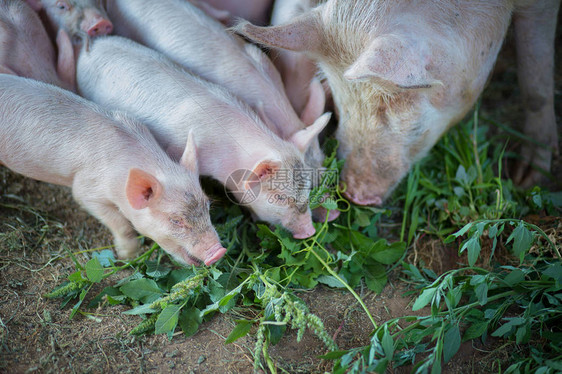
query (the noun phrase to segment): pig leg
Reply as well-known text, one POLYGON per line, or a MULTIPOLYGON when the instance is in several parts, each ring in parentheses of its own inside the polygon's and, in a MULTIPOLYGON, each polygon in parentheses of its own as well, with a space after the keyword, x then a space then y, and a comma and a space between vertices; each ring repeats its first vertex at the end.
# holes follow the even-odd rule
POLYGON ((138 243, 136 231, 132 227, 129 221, 120 213, 118 208, 114 205, 98 199, 89 188, 81 188, 79 183, 75 180, 73 187, 73 194, 75 199, 91 214, 103 223, 110 230, 114 237, 115 249, 118 257, 124 259, 132 258, 138 251, 138 243))
POLYGON ((540 172, 530 168, 530 164, 549 172, 551 164, 552 152, 558 153, 558 140, 554 109, 554 42, 557 16, 560 0, 535 1, 532 5, 517 10, 513 18, 516 36, 518 75, 525 115, 524 131, 526 135, 546 145, 546 147, 533 144, 524 145, 521 152, 523 158, 516 166, 513 178, 514 182, 524 187, 528 187, 538 182, 541 178, 540 172))
POLYGON ((59 30, 56 41, 58 49, 58 53, 57 72, 60 78, 65 84, 68 90, 75 92, 76 82, 76 67, 74 51, 69 35, 63 30, 59 30))

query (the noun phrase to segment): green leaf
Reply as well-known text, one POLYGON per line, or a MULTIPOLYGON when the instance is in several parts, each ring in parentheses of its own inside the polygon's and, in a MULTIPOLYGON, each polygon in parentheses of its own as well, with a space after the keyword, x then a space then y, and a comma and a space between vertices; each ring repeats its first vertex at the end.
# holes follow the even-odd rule
POLYGON ((183 308, 180 314, 179 320, 179 324, 182 330, 187 337, 194 335, 198 330, 199 327, 202 322, 201 311, 194 307, 189 308, 183 308))
POLYGON ((465 250, 467 250, 468 256, 468 261, 470 266, 474 266, 475 263, 478 258, 479 255, 481 250, 480 244, 479 237, 475 236, 473 236, 464 243, 459 252, 460 253, 461 253, 465 250))
POLYGON ((460 347, 461 342, 461 338, 460 331, 458 325, 454 325, 444 334, 443 353, 443 359, 446 364, 455 354, 456 354, 460 347))
POLYGON ((151 279, 141 278, 127 283, 120 287, 120 291, 128 297, 134 300, 140 301, 144 303, 150 303, 154 301, 160 297, 163 293, 155 281, 151 279))
POLYGON ((239 320, 238 322, 237 320, 237 324, 235 327, 226 339, 224 344, 229 344, 244 336, 248 334, 252 326, 252 322, 251 321, 243 320, 239 320))
POLYGON ((113 251, 109 249, 106 249, 99 252, 94 252, 92 253, 92 257, 94 257, 98 259, 101 265, 105 268, 111 266, 114 261, 115 263, 116 259, 113 251))
POLYGON ((332 351, 324 355, 318 356, 320 358, 326 360, 335 360, 340 358, 350 352, 346 350, 340 350, 338 351, 332 351))
POLYGON ((339 280, 333 276, 331 275, 320 275, 316 280, 320 283, 328 285, 329 287, 338 288, 345 288, 345 285, 339 280))
POLYGON ((170 273, 171 269, 168 267, 159 263, 156 261, 146 261, 145 263, 147 268, 146 269, 146 275, 157 280, 165 277, 170 273))
POLYGON ((533 242, 533 235, 525 226, 521 221, 517 227, 516 227, 508 238, 506 244, 513 240, 513 249, 515 256, 519 257, 522 262, 522 260, 524 255, 530 248, 533 242))
POLYGON ((355 217, 355 222, 361 227, 365 227, 370 225, 370 216, 366 211, 356 207, 354 207, 355 217))
POLYGON ((468 328, 466 330, 463 337, 463 341, 465 341, 477 338, 483 335, 487 330, 488 326, 488 322, 484 321, 480 322, 478 322, 473 324, 468 328))
POLYGON ((142 304, 130 310, 123 312, 123 314, 130 315, 153 314, 152 313, 159 311, 158 310, 150 308, 150 304, 142 304))
POLYGON ((465 226, 455 233, 451 234, 445 241, 446 244, 451 243, 456 238, 463 235, 470 230, 470 229, 474 224, 475 223, 471 222, 465 225, 465 226))
POLYGON ((511 272, 503 279, 505 283, 511 287, 512 287, 520 283, 525 280, 525 274, 519 269, 515 269, 511 272))
POLYGON ((69 275, 68 278, 71 282, 76 282, 81 283, 79 282, 87 281, 88 279, 83 277, 82 272, 79 270, 69 275))
POLYGON ((549 265, 542 273, 547 276, 552 278, 558 282, 558 283, 562 283, 562 265, 560 262, 556 262, 549 265))
POLYGON ((384 334, 382 338, 381 343, 386 359, 387 358, 391 360, 393 358, 394 352, 394 343, 391 335, 385 327, 385 329, 384 334))
POLYGON ((434 296, 437 291, 437 288, 428 288, 423 291, 421 295, 417 298, 412 308, 413 312, 414 311, 421 309, 431 302, 434 296))
POLYGON ((97 257, 94 257, 88 261, 85 266, 86 274, 88 278, 91 282, 97 283, 103 279, 104 269, 100 263, 100 262, 97 257))
POLYGON ((388 244, 385 239, 381 239, 384 243, 386 248, 377 251, 373 254, 373 258, 382 264, 389 265, 394 263, 400 259, 404 253, 406 248, 406 242, 396 242, 389 245, 388 244))
POLYGON ((79 297, 79 301, 75 304, 69 316, 69 320, 70 318, 71 320, 78 311, 89 289, 89 286, 88 288, 84 288, 81 292, 79 297))
POLYGON ((475 289, 475 293, 480 305, 484 305, 487 303, 488 285, 486 282, 481 282, 475 289))
POLYGON ((155 325, 155 334, 167 334, 170 339, 178 323, 179 315, 181 309, 180 305, 171 304, 166 307, 160 314, 157 319, 155 325))
POLYGON ((330 210, 334 210, 338 208, 337 203, 335 199, 331 198, 327 198, 326 200, 325 198, 321 205, 323 207, 326 209, 330 210))

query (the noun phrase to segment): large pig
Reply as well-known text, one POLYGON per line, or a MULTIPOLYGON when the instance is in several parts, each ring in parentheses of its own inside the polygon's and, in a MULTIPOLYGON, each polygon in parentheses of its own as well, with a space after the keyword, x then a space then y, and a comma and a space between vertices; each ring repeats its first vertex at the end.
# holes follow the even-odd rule
POLYGON ((536 181, 540 173, 527 169, 529 162, 546 170, 550 168, 552 151, 557 149, 557 137, 553 105, 553 56, 554 36, 559 0, 526 1, 508 0, 455 1, 442 2, 426 0, 407 1, 359 0, 329 0, 286 24, 265 28, 243 23, 237 26, 241 33, 258 42, 283 49, 304 52, 318 63, 330 86, 340 116, 337 136, 340 141, 340 156, 346 160, 343 178, 347 184, 349 198, 359 204, 381 204, 414 162, 424 156, 446 130, 460 120, 473 106, 484 87, 496 58, 512 16, 514 20, 518 52, 519 77, 526 119, 525 132, 546 146, 539 147, 527 146, 522 153, 524 158, 514 178, 516 182, 527 185, 536 181))
MULTIPOLYGON (((31 78, 66 88, 72 88, 74 65, 74 60, 62 53, 57 61, 54 48, 37 14, 21 0, 5 0, 0 3, 0 72, 31 78), (67 75, 70 70, 70 76, 67 75)), ((69 50, 70 40, 66 33, 61 32, 56 40, 60 50, 69 50)))
MULTIPOLYGON (((306 127, 296 114, 285 94, 279 74, 267 56, 258 48, 227 32, 223 25, 207 16, 204 12, 185 0, 162 0, 155 2, 148 0, 107 0, 107 11, 115 26, 116 34, 127 37, 162 53, 189 70, 208 80, 224 87, 250 105, 262 118, 268 127, 284 139, 288 139, 306 127)), ((316 94, 308 103, 306 116, 312 124, 309 131, 317 133, 322 130, 324 119, 318 119, 324 110, 324 98, 321 86, 317 81, 313 88, 316 94)), ((315 168, 321 167, 324 156, 315 138, 306 156, 309 166, 315 168)))
POLYGON ((221 87, 190 74, 161 54, 124 38, 115 36, 95 39, 89 51, 82 50, 77 65, 77 85, 82 95, 104 106, 121 109, 133 113, 149 126, 157 139, 172 157, 178 158, 189 131, 193 131, 198 146, 201 174, 213 177, 231 189, 240 192, 246 197, 254 193, 253 199, 243 199, 248 206, 259 218, 274 224, 281 224, 291 231, 296 238, 305 238, 314 234, 308 200, 310 181, 300 173, 304 166, 302 152, 308 147, 314 136, 311 131, 303 130, 291 138, 292 142, 284 141, 270 131, 253 111, 221 87), (236 173, 238 169, 252 171, 251 177, 244 179, 236 173))
POLYGON ((137 250, 138 244, 133 227, 139 232, 153 239, 179 261, 188 264, 203 261, 208 265, 218 260, 226 251, 221 245, 209 218, 209 201, 202 191, 198 180, 196 150, 192 139, 188 140, 179 164, 172 161, 159 146, 147 128, 124 114, 117 112, 109 112, 67 91, 34 80, 3 74, 0 78, 0 163, 25 176, 42 181, 71 187, 74 198, 87 210, 105 224, 114 236, 117 254, 125 258, 131 257, 137 250))
POLYGON ((71 36, 73 42, 82 41, 89 38, 108 34, 112 32, 113 26, 109 20, 104 10, 100 0, 25 0, 34 10, 39 11, 44 10, 51 26, 55 31, 64 30, 71 36))

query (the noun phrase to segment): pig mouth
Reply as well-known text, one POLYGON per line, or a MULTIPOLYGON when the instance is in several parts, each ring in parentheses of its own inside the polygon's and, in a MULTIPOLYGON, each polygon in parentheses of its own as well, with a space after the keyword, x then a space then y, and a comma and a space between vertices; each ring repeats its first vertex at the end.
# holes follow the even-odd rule
POLYGON ((226 252, 226 250, 220 243, 216 243, 205 251, 205 259, 203 260, 197 257, 185 248, 181 248, 183 255, 184 261, 189 265, 201 266, 203 264, 209 266, 213 264, 223 257, 226 252))

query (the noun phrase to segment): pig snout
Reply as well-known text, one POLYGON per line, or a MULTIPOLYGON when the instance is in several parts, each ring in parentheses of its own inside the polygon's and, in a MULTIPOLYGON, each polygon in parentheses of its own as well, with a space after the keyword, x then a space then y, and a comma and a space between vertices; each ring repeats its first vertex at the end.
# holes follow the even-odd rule
POLYGON ((113 24, 108 19, 104 17, 100 14, 96 12, 89 12, 91 13, 86 13, 84 19, 81 24, 81 29, 87 33, 91 37, 99 36, 104 35, 110 34, 113 30, 113 24))
POLYGON ((370 206, 371 205, 378 206, 382 205, 382 198, 379 196, 367 196, 359 194, 356 194, 355 192, 347 190, 344 194, 345 197, 354 203, 358 205, 370 206))
POLYGON ((216 243, 216 244, 209 248, 206 252, 206 256, 204 261, 205 265, 209 266, 213 264, 221 258, 223 257, 226 252, 226 250, 220 243, 216 243))
POLYGON ((283 226, 289 229, 293 235, 294 239, 305 239, 310 237, 315 234, 316 230, 312 224, 312 221, 310 216, 304 217, 300 220, 298 219, 290 224, 286 223, 283 223, 283 226))
POLYGON ((317 222, 323 222, 327 219, 328 223, 329 222, 333 221, 339 217, 340 213, 340 211, 336 210, 330 210, 328 214, 326 207, 319 207, 312 210, 312 216, 314 221, 317 222))
POLYGON ((315 234, 316 230, 311 224, 306 227, 302 228, 297 232, 293 232, 293 237, 296 239, 305 239, 310 237, 315 234))
POLYGON ((213 264, 223 257, 226 252, 226 250, 218 240, 218 238, 213 231, 203 235, 191 249, 185 251, 183 257, 189 264, 193 263, 188 259, 198 261, 197 266, 202 262, 208 266, 213 264))

